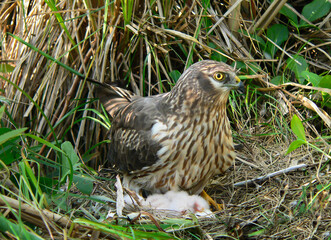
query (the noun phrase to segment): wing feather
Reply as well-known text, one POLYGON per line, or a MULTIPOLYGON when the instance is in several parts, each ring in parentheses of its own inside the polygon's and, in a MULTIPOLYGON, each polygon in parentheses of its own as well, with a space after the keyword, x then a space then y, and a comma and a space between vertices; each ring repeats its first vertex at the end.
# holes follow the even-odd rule
POLYGON ((123 172, 128 172, 135 171, 154 164, 158 161, 157 152, 162 146, 151 138, 151 129, 157 121, 165 121, 165 115, 166 109, 161 107, 164 94, 144 98, 137 96, 126 90, 116 87, 110 86, 110 88, 98 88, 96 93, 104 107, 113 119, 110 134, 111 142, 109 146, 108 159, 112 165, 113 165, 123 172))
POLYGON ((114 118, 120 109, 121 109, 130 103, 135 98, 140 98, 140 97, 127 90, 117 87, 111 85, 103 84, 101 85, 96 85, 94 91, 96 95, 112 118, 114 118))

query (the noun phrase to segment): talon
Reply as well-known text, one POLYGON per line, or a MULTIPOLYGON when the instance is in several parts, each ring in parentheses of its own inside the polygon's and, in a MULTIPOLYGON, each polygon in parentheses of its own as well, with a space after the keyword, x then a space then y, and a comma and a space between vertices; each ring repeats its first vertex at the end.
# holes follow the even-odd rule
POLYGON ((203 190, 200 195, 209 203, 209 205, 213 206, 216 211, 220 211, 224 209, 224 208, 223 204, 219 204, 206 193, 205 190, 203 190))

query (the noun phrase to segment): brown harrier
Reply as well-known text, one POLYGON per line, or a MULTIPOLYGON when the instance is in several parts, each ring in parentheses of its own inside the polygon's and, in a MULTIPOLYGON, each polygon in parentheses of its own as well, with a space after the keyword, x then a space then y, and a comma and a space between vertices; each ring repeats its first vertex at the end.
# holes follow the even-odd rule
POLYGON ((170 190, 177 191, 183 190, 193 194, 199 194, 203 189, 209 179, 216 174, 222 173, 233 163, 235 156, 231 130, 226 111, 226 106, 230 90, 235 89, 244 90, 244 86, 235 73, 233 68, 224 63, 208 60, 195 63, 185 71, 170 92, 149 97, 141 97, 121 88, 110 86, 106 87, 98 86, 95 92, 112 118, 112 125, 110 134, 111 142, 109 148, 109 160, 124 176, 123 185, 137 192, 144 190, 150 193, 164 193, 170 190))

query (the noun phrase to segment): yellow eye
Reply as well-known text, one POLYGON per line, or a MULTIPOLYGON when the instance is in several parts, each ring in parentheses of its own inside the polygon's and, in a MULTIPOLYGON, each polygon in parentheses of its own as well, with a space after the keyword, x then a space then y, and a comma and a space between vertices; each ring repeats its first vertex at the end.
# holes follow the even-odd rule
POLYGON ((224 79, 224 74, 223 74, 219 72, 218 72, 214 74, 214 79, 218 81, 220 81, 224 79))

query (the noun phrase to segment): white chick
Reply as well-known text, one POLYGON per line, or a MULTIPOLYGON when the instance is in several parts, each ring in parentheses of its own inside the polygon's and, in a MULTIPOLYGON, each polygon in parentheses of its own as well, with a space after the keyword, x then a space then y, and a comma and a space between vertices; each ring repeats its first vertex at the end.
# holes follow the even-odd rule
POLYGON ((206 200, 201 197, 197 195, 189 195, 188 193, 183 191, 179 192, 170 191, 164 194, 155 194, 148 197, 143 205, 150 208, 155 209, 160 209, 176 211, 180 212, 183 214, 190 212, 194 213, 198 215, 206 215, 211 214, 210 210, 209 205, 206 200))
POLYGON ((181 212, 185 212, 200 213, 206 212, 211 213, 209 206, 209 205, 206 200, 201 197, 197 195, 191 195, 191 196, 187 194, 186 196, 181 195, 173 199, 171 203, 170 208, 181 212))
MULTIPOLYGON (((146 200, 137 194, 136 195, 141 206, 146 209, 164 210, 175 211, 180 213, 184 215, 185 214, 190 212, 195 214, 198 216, 203 216, 212 215, 209 205, 205 199, 200 196, 196 195, 190 195, 186 192, 182 191, 178 192, 173 191, 169 191, 164 194, 155 194, 148 196, 146 200)), ((124 198, 125 203, 132 207, 135 205, 139 205, 134 199, 127 194, 124 198)))
POLYGON ((207 216, 214 217, 210 209, 210 207, 208 203, 205 199, 200 196, 194 195, 191 196, 191 198, 193 211, 191 212, 195 213, 198 216, 207 216))
POLYGON ((143 206, 148 207, 152 209, 168 209, 169 207, 169 198, 164 194, 154 194, 149 196, 148 196, 146 200, 144 201, 143 206))

